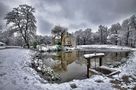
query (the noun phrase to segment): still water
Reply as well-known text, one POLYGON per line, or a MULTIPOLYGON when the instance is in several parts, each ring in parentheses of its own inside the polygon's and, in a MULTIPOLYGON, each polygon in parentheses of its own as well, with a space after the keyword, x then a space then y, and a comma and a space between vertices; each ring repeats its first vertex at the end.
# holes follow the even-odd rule
MULTIPOLYGON (((74 50, 76 51, 70 51, 64 52, 66 51, 56 52, 48 52, 37 54, 40 56, 36 57, 39 59, 35 59, 33 60, 37 60, 41 63, 34 66, 40 67, 40 66, 42 67, 47 66, 45 67, 50 67, 53 72, 58 75, 60 79, 55 81, 54 79, 54 81, 58 83, 67 82, 76 79, 84 79, 86 78, 87 68, 87 62, 85 58, 82 56, 85 54, 90 54, 96 52, 100 52, 105 53, 105 55, 102 59, 102 65, 105 65, 109 67, 117 67, 119 66, 126 61, 127 57, 130 52, 126 51, 106 51, 102 50, 96 51, 97 50, 85 51, 78 51, 74 50)), ((95 67, 99 66, 99 58, 93 58, 95 59, 91 59, 91 67, 95 67)), ((41 74, 41 71, 39 71, 36 69, 42 78, 43 76, 44 80, 45 74, 41 74)), ((43 73, 44 71, 44 70, 42 71, 43 73)))

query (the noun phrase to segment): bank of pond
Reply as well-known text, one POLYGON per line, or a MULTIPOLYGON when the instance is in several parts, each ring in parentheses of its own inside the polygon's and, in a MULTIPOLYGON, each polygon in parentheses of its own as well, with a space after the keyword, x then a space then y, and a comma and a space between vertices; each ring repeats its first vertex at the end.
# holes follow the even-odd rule
MULTIPOLYGON (((39 52, 37 51, 33 57, 32 64, 32 68, 36 70, 39 74, 40 76, 46 80, 51 83, 61 83, 71 81, 75 79, 86 79, 87 69, 87 61, 84 57, 85 54, 98 53, 104 53, 104 55, 102 58, 101 64, 110 68, 114 68, 118 67, 126 62, 128 57, 131 52, 131 51, 116 50, 110 51, 112 50, 94 49, 90 50, 73 50, 67 51, 49 52, 39 52)), ((90 68, 100 67, 99 66, 99 62, 100 64, 99 58, 92 58, 90 61, 90 68)), ((90 78, 94 74, 90 72, 89 74, 90 78)))

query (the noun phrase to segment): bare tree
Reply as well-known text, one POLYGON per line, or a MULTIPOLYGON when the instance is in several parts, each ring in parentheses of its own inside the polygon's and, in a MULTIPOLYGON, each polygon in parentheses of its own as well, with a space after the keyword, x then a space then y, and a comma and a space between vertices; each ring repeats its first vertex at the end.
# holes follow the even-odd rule
POLYGON ((33 38, 36 33, 36 24, 35 26, 36 21, 35 16, 33 14, 35 11, 35 9, 28 5, 24 4, 25 5, 19 5, 19 7, 15 8, 13 8, 13 10, 7 14, 5 18, 7 22, 7 26, 8 25, 10 26, 10 30, 13 30, 14 32, 18 32, 21 36, 23 39, 25 43, 28 48, 30 47, 30 39, 33 38))
POLYGON ((119 31, 121 30, 121 26, 118 22, 117 24, 113 24, 110 29, 110 33, 112 36, 112 40, 114 37, 115 45, 119 44, 118 43, 119 31))
POLYGON ((82 33, 83 33, 82 39, 83 37, 83 43, 84 45, 89 44, 91 44, 92 39, 91 41, 92 37, 92 32, 91 28, 89 28, 85 29, 82 33))
POLYGON ((129 20, 129 26, 131 37, 130 38, 130 42, 131 40, 130 45, 131 47, 135 47, 136 41, 136 35, 135 37, 136 33, 136 16, 134 15, 132 15, 129 20))
POLYGON ((122 24, 122 30, 121 34, 123 35, 123 41, 126 41, 124 42, 126 46, 129 46, 129 40, 130 34, 129 23, 129 19, 127 19, 123 21, 122 24))
POLYGON ((98 31, 98 32, 100 36, 100 44, 106 44, 107 38, 108 35, 106 34, 108 34, 107 31, 108 28, 104 26, 100 25, 98 31))
MULTIPOLYGON (((59 26, 55 26, 51 31, 54 36, 53 35, 52 40, 53 40, 57 37, 60 37, 60 41, 59 44, 63 44, 61 43, 63 38, 63 37, 65 33, 66 31, 67 33, 67 28, 59 26)), ((53 43, 54 45, 55 41, 54 41, 52 41, 53 43)))

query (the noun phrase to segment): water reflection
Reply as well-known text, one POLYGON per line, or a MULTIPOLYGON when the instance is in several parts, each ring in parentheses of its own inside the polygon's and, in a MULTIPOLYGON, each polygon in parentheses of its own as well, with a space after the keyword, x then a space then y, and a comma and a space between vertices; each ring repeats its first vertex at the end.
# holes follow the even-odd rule
MULTIPOLYGON (((73 80, 74 79, 82 79, 86 78, 86 74, 87 64, 86 60, 83 57, 83 55, 86 54, 94 53, 94 51, 72 51, 68 52, 59 52, 51 53, 53 52, 49 53, 48 52, 42 53, 40 53, 41 57, 40 59, 42 60, 42 64, 48 67, 52 67, 51 68, 54 72, 58 74, 61 79, 57 82, 59 83, 73 80)), ((126 61, 126 59, 128 55, 129 52, 125 51, 121 52, 121 51, 119 52, 105 52, 104 51, 105 55, 102 59, 102 65, 106 65, 112 67, 116 67, 121 64, 121 60, 126 61)), ((91 67, 95 67, 99 66, 99 59, 97 58, 93 58, 95 59, 91 59, 91 67)))
POLYGON ((69 80, 76 79, 81 79, 85 78, 86 72, 86 62, 83 57, 79 57, 78 53, 79 54, 77 51, 71 51, 69 52, 57 52, 55 56, 52 57, 54 61, 55 60, 59 60, 59 63, 53 66, 53 69, 57 74, 58 72, 61 78, 61 81, 59 82, 71 81, 69 80))

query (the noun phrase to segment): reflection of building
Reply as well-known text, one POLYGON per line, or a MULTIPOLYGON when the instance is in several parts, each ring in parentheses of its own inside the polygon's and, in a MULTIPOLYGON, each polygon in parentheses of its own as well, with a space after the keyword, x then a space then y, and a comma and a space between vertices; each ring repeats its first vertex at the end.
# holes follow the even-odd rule
POLYGON ((67 66, 72 63, 76 60, 77 60, 77 56, 76 51, 71 51, 73 52, 58 52, 58 54, 55 58, 54 56, 54 59, 59 60, 60 60, 60 63, 55 65, 54 68, 55 71, 66 71, 67 70, 67 66))

